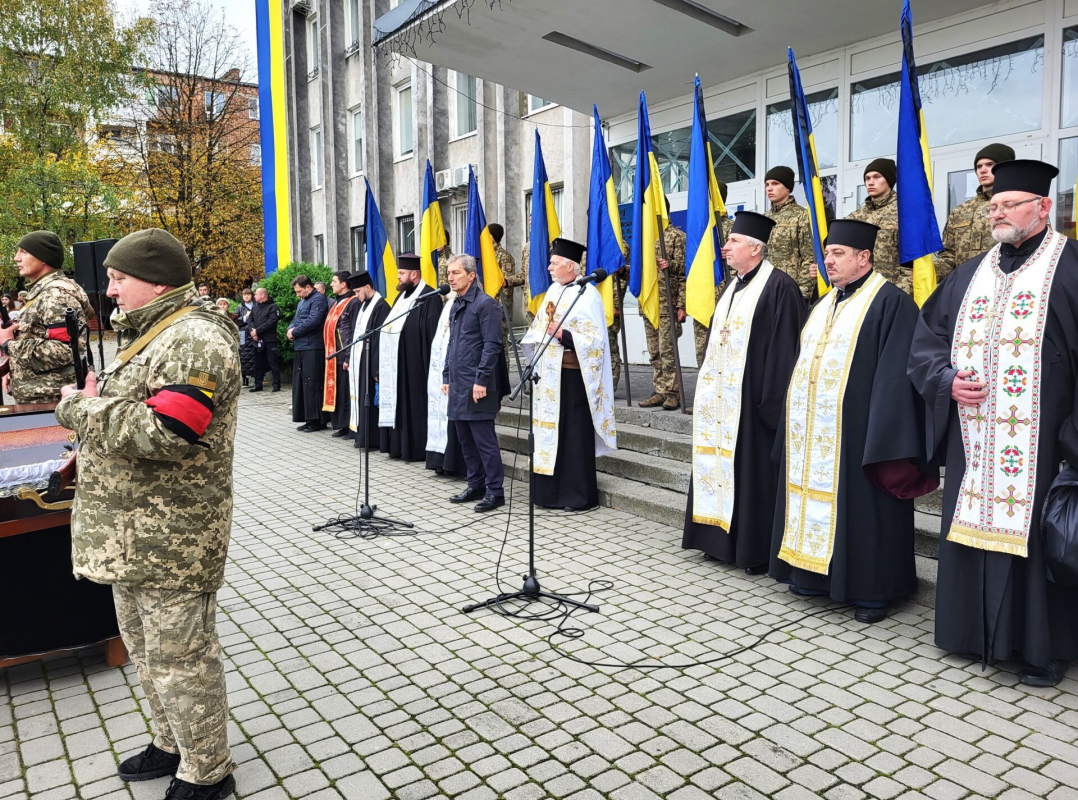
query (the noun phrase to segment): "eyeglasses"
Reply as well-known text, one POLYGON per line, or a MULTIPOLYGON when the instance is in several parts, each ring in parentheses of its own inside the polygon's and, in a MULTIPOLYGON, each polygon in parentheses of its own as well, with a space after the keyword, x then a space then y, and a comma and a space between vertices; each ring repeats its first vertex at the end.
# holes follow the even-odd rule
POLYGON ((989 205, 982 210, 983 217, 990 218, 1000 212, 1006 215, 1013 213, 1018 207, 1028 203, 1040 201, 1043 197, 1035 197, 1020 201, 1012 201, 989 205))

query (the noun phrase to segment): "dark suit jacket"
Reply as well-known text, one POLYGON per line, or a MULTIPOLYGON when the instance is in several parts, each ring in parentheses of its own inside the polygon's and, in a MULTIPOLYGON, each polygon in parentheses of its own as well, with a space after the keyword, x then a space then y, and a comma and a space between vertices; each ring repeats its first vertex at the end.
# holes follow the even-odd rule
POLYGON ((247 319, 247 329, 256 331, 260 341, 274 343, 278 342, 277 325, 279 317, 279 310, 273 300, 269 299, 264 304, 256 301, 247 319))
POLYGON ((487 403, 495 409, 488 413, 469 407, 473 384, 485 385, 489 396, 497 395, 500 381, 496 381, 496 370, 503 357, 502 309, 498 302, 480 289, 477 278, 468 291, 455 299, 450 315, 450 338, 442 382, 449 384, 448 415, 449 420, 478 420, 495 419, 497 400, 487 403))
POLYGON ((309 296, 300 300, 292 325, 294 349, 298 351, 309 350, 324 350, 323 327, 329 308, 327 298, 315 289, 309 296))

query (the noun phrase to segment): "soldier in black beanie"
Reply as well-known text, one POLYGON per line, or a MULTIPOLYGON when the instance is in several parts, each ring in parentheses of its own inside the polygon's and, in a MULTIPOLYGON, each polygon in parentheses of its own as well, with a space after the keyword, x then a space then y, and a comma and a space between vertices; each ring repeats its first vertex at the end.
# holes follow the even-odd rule
POLYGON ((766 215, 776 222, 769 243, 769 259, 772 264, 795 280, 806 301, 811 301, 816 289, 815 256, 808 210, 798 204, 792 195, 795 179, 794 171, 789 166, 775 166, 765 174, 765 188, 771 206, 766 215))

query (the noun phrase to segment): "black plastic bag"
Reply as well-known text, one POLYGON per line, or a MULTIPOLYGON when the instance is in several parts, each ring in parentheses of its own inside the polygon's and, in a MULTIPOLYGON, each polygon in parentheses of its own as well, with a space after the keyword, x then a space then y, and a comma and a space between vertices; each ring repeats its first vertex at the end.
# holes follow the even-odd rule
POLYGON ((1078 589, 1078 469, 1066 462, 1063 469, 1050 486, 1042 511, 1041 525, 1045 550, 1045 556, 1049 579, 1062 586, 1078 589))

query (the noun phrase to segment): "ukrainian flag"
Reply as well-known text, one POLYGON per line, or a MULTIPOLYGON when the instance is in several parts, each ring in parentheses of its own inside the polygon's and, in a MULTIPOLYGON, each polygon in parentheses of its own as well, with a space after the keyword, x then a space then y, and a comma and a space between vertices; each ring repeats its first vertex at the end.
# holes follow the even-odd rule
POLYGON ((695 79, 694 111, 690 145, 689 183, 688 188, 686 274, 686 312, 704 326, 709 326, 715 307, 715 290, 724 280, 717 221, 726 214, 714 171, 706 125, 700 80, 698 74, 695 79))
POLYGON ((638 115, 638 136, 634 190, 629 291, 638 298, 641 311, 656 329, 660 321, 659 315, 660 299, 656 253, 656 244, 669 223, 668 214, 659 171, 652 147, 645 94, 641 91, 638 115))
POLYGON ((423 189, 420 242, 421 273, 423 281, 428 285, 434 287, 438 286, 438 250, 446 245, 447 241, 431 165, 428 158, 426 165, 426 171, 423 189))
POLYGON ((594 133, 588 211, 587 249, 586 270, 588 275, 600 268, 605 269, 610 276, 597 286, 603 301, 607 327, 614 323, 614 302, 613 273, 624 265, 623 248, 623 239, 616 195, 610 164, 597 107, 593 105, 594 133))
POLYGON ((255 5, 257 50, 259 115, 264 237, 265 269, 267 274, 287 265, 291 261, 286 123, 286 104, 284 69, 284 45, 281 4, 270 0, 257 0, 255 5))
POLYGON ((371 277, 374 288, 392 305, 397 296, 397 268, 386 230, 380 215, 369 180, 365 178, 366 194, 364 225, 365 233, 366 269, 371 277))
POLYGON ((497 261, 493 238, 488 228, 481 201, 479 196, 474 172, 469 167, 468 199, 465 238, 462 252, 475 258, 478 266, 477 273, 481 288, 491 297, 496 297, 504 283, 504 276, 497 261))
POLYGON ((942 249, 942 241, 933 207, 931 162, 914 57, 911 12, 909 0, 905 0, 901 20, 903 47, 903 63, 898 125, 897 166, 902 179, 903 192, 898 193, 899 261, 904 264, 912 262, 913 299, 920 307, 935 288, 937 282, 933 254, 942 249))
POLYGON ((550 262, 550 245, 561 233, 541 148, 540 137, 536 129, 534 161, 531 220, 529 239, 528 288, 528 307, 532 314, 537 314, 551 281, 548 269, 550 262))
POLYGON ((807 102, 792 48, 788 48, 788 68, 790 85, 791 109, 799 176, 805 191, 812 231, 817 270, 817 280, 818 292, 821 297, 832 288, 824 264, 823 246, 827 236, 827 224, 821 183, 807 102))

